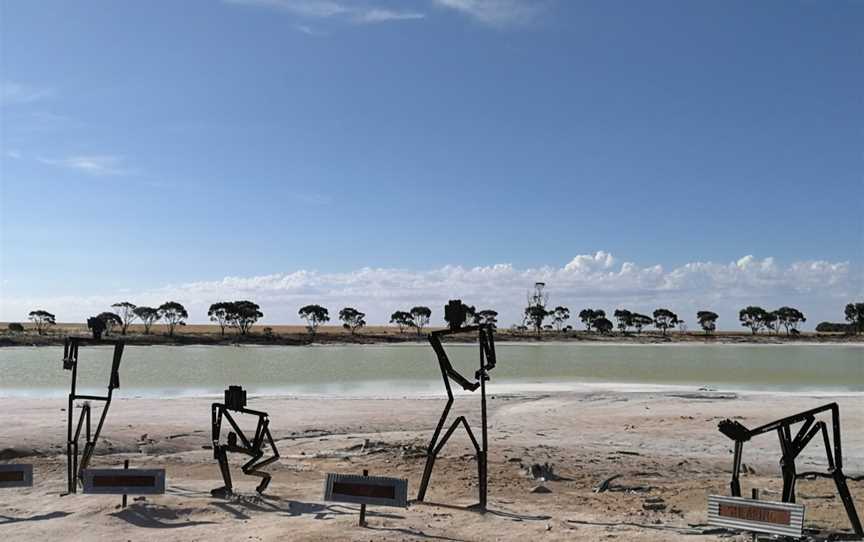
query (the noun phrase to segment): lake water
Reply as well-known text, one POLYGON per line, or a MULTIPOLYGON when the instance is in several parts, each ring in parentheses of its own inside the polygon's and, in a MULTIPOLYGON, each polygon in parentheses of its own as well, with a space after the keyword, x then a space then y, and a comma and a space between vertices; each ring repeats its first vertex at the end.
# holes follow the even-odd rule
MULTIPOLYGON (((609 385, 622 388, 687 387, 709 386, 721 390, 755 390, 785 392, 801 390, 835 393, 864 392, 864 348, 857 345, 628 345, 549 343, 540 344, 498 343, 498 366, 494 371, 491 391, 542 389, 577 389, 584 386, 609 385)), ((121 368, 121 396, 171 396, 220 393, 228 384, 241 384, 252 393, 293 394, 395 395, 443 392, 439 368, 431 348, 425 344, 351 345, 295 347, 273 346, 126 346, 121 368)), ((61 396, 67 393, 71 373, 62 369, 62 347, 14 347, 0 349, 0 396, 61 396)), ((112 351, 110 347, 82 347, 79 356, 79 388, 88 392, 105 392, 112 351)), ((445 345, 456 366, 469 378, 473 376, 478 358, 477 345, 445 345)))

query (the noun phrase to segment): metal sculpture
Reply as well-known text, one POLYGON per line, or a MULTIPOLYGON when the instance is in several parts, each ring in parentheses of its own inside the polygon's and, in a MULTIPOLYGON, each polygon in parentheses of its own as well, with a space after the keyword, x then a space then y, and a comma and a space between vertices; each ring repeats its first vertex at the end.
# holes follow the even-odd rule
POLYGON ((64 340, 63 370, 72 370, 71 387, 68 398, 67 419, 67 477, 68 493, 77 493, 78 480, 83 480, 82 473, 88 466, 106 418, 112 400, 113 390, 119 387, 119 368, 124 348, 123 341, 97 341, 76 337, 69 337, 64 340), (79 346, 88 344, 114 344, 112 366, 106 396, 82 395, 77 393, 77 375, 79 346), (101 401, 105 403, 98 423, 91 436, 91 408, 90 401, 101 401), (75 430, 73 434, 73 421, 75 401, 84 400, 75 430), (78 442, 82 432, 82 428, 86 428, 86 441, 79 460, 79 449, 78 442))
POLYGON ((859 536, 864 536, 864 532, 847 485, 847 477, 843 472, 842 450, 839 411, 839 406, 835 403, 831 403, 766 424, 751 430, 736 421, 727 419, 719 423, 719 430, 735 442, 731 487, 732 496, 741 497, 739 477, 741 467, 743 443, 756 436, 774 431, 778 434, 781 450, 781 458, 780 463, 783 480, 782 503, 795 503, 795 485, 797 480, 809 476, 815 476, 833 479, 854 532, 859 536), (828 465, 828 472, 805 472, 799 474, 796 470, 795 461, 798 456, 816 435, 821 432, 828 465), (816 421, 816 415, 827 411, 831 412, 832 436, 831 438, 825 421, 816 421), (790 426, 798 423, 803 423, 793 438, 790 426))
POLYGON ((225 392, 224 403, 213 403, 211 408, 212 420, 212 436, 214 456, 218 461, 225 486, 210 491, 212 495, 218 497, 226 497, 233 494, 233 487, 227 457, 228 452, 241 453, 252 457, 242 467, 242 473, 263 478, 255 490, 262 494, 270 483, 271 475, 260 469, 278 460, 280 456, 269 428, 269 418, 267 413, 246 408, 246 391, 240 386, 230 386, 225 392), (253 439, 249 439, 236 423, 230 412, 250 415, 258 417, 258 422, 253 439), (233 429, 227 435, 227 443, 220 445, 220 436, 223 417, 227 420, 233 429), (272 457, 263 460, 266 444, 272 449, 272 457))
POLYGON ((488 450, 487 427, 487 412, 485 384, 490 378, 489 373, 496 365, 494 342, 494 326, 487 324, 443 330, 432 333, 427 337, 437 356, 448 399, 439 421, 428 446, 426 463, 417 499, 420 503, 424 500, 436 458, 441 450, 457 428, 460 423, 464 426, 476 452, 478 467, 478 479, 479 503, 472 507, 482 512, 486 512, 487 492, 487 464, 488 450), (480 350, 480 367, 475 373, 475 382, 470 381, 454 369, 441 343, 441 337, 457 333, 478 333, 480 350), (465 390, 473 392, 480 388, 481 410, 481 443, 477 440, 464 415, 456 418, 439 442, 439 437, 449 414, 454 401, 450 380, 452 380, 465 390))

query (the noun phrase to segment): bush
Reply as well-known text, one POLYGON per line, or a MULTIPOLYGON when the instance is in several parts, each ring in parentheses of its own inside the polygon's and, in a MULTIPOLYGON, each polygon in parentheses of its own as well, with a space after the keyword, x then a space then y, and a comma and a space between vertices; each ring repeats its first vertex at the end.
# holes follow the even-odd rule
POLYGON ((9 323, 8 326, 9 331, 14 332, 24 332, 24 328, 22 324, 18 323, 9 323))
POLYGON ((820 322, 816 327, 816 331, 820 333, 843 333, 850 334, 854 332, 852 324, 839 323, 825 322, 820 322))
POLYGON ((273 340, 275 339, 275 335, 272 327, 265 327, 262 329, 262 333, 265 339, 269 340, 273 340))

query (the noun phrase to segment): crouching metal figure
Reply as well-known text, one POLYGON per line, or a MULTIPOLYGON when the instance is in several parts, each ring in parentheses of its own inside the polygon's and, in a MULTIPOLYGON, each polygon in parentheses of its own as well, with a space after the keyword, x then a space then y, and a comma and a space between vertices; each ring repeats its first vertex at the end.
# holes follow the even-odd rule
POLYGON ((778 434, 781 451, 780 465, 783 478, 782 502, 795 503, 795 482, 801 478, 814 476, 833 479, 852 527, 857 536, 864 537, 864 532, 847 485, 847 478, 842 469, 842 452, 839 411, 839 406, 835 403, 831 403, 787 417, 753 429, 748 429, 739 422, 727 419, 719 423, 719 430, 735 442, 731 487, 732 496, 741 497, 739 477, 741 467, 743 444, 755 436, 774 431, 778 434), (796 470, 795 461, 798 456, 816 435, 821 432, 828 465, 828 472, 805 472, 799 474, 796 470), (833 436, 833 449, 826 421, 816 421, 816 415, 830 410, 833 436), (793 438, 790 426, 795 424, 804 422, 793 438))
POLYGON ((478 479, 479 503, 474 507, 482 512, 486 512, 487 492, 487 456, 488 452, 487 435, 487 417, 485 384, 490 378, 488 372, 496 366, 493 332, 493 326, 486 324, 481 325, 437 331, 430 334, 428 338, 437 356, 448 399, 427 450, 427 458, 417 500, 424 501, 434 464, 438 454, 460 424, 464 426, 476 452, 478 467, 478 479), (475 382, 470 381, 454 369, 439 339, 447 334, 477 332, 479 336, 480 350, 480 367, 475 374, 475 382), (479 444, 464 415, 455 419, 439 442, 439 437, 449 414, 454 401, 450 380, 458 384, 465 390, 473 392, 480 388, 481 392, 481 417, 482 431, 479 444))
POLYGON ((92 340, 76 337, 67 337, 64 342, 63 369, 71 371, 72 376, 67 411, 67 490, 69 494, 76 493, 79 479, 83 481, 83 472, 88 466, 106 418, 112 399, 114 389, 119 388, 119 368, 124 348, 123 341, 92 340), (79 346, 88 344, 101 345, 114 344, 112 366, 106 396, 83 395, 77 393, 78 359, 79 346), (91 433, 91 401, 105 402, 95 432, 91 433), (73 422, 75 403, 80 400, 86 401, 81 405, 81 411, 76 426, 73 422), (79 460, 79 449, 78 442, 82 432, 84 428, 86 441, 79 460))
POLYGON ((269 428, 269 419, 267 413, 246 408, 246 391, 240 386, 230 386, 225 392, 225 403, 213 403, 211 408, 212 418, 212 436, 214 456, 218 461, 225 486, 210 491, 212 495, 218 497, 226 497, 234 494, 227 454, 233 452, 249 455, 251 459, 242 466, 242 473, 263 478, 255 490, 262 494, 270 483, 271 475, 260 470, 264 467, 276 461, 280 457, 269 428), (258 417, 258 422, 254 437, 250 440, 239 427, 229 411, 258 417), (234 429, 227 434, 227 444, 220 444, 220 435, 223 416, 234 429), (263 460, 265 445, 270 445, 273 456, 263 460))

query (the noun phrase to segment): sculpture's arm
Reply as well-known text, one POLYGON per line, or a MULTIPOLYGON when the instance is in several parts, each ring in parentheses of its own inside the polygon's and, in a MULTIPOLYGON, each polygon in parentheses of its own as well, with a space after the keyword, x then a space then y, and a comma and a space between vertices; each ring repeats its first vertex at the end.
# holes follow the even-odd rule
POLYGON ((437 333, 433 333, 429 335, 429 340, 438 358, 439 363, 447 376, 452 380, 458 384, 464 389, 472 392, 479 388, 480 384, 477 382, 471 382, 453 368, 444 350, 437 333))

